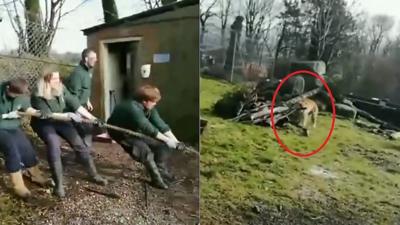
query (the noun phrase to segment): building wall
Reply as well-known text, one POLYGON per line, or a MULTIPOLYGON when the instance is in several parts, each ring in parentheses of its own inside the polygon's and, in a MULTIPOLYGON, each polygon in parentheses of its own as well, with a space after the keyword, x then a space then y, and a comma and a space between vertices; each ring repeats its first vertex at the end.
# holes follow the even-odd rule
POLYGON ((162 95, 162 99, 158 106, 161 115, 175 132, 179 139, 195 144, 198 143, 199 131, 199 56, 198 52, 199 44, 199 38, 198 5, 179 9, 159 15, 136 21, 134 23, 126 24, 115 27, 106 28, 88 35, 88 47, 95 49, 98 53, 99 63, 94 71, 92 101, 96 110, 94 114, 103 118, 104 97, 103 92, 104 69, 102 63, 101 41, 119 38, 138 37, 142 38, 139 45, 137 65, 135 73, 133 75, 134 85, 136 86, 144 82, 148 82, 157 85, 160 89, 162 95), (154 64, 152 62, 154 53, 170 53, 170 63, 154 64), (148 63, 152 64, 151 74, 150 78, 145 80, 140 77, 140 65, 148 63))

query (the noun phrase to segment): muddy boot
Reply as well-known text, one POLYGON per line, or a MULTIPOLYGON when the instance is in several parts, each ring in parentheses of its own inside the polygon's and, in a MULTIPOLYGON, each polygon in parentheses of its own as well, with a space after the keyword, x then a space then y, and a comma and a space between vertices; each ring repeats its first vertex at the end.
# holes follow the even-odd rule
POLYGON ((177 178, 172 174, 170 172, 167 168, 165 163, 164 162, 162 163, 158 163, 157 166, 159 170, 161 176, 169 182, 175 182, 177 178))
POLYGON ((61 161, 51 162, 50 165, 51 169, 52 177, 55 183, 55 188, 54 186, 53 192, 54 194, 61 198, 65 197, 65 192, 63 184, 63 170, 61 161))
POLYGON ((166 162, 168 159, 169 153, 167 149, 161 149, 154 154, 154 160, 158 168, 160 175, 164 178, 169 182, 173 182, 176 181, 176 177, 170 173, 170 172, 167 168, 166 162))
POLYGON ((32 195, 31 194, 31 193, 26 187, 23 180, 22 173, 21 171, 16 171, 18 172, 10 173, 10 175, 11 181, 13 185, 13 189, 16 195, 20 196, 18 197, 26 198, 32 195))
POLYGON ((41 170, 40 170, 38 165, 32 167, 27 169, 29 177, 30 177, 31 181, 38 184, 43 187, 47 186, 49 184, 49 180, 44 177, 41 170))
POLYGON ((151 183, 156 187, 160 188, 161 189, 168 189, 168 188, 167 184, 165 184, 161 176, 157 166, 155 162, 153 160, 149 160, 144 163, 144 164, 147 170, 150 174, 151 179, 151 183))
POLYGON ((80 161, 84 167, 86 171, 92 180, 96 183, 102 185, 107 185, 108 183, 107 179, 104 178, 97 173, 97 170, 92 157, 91 157, 89 153, 83 153, 83 155, 81 155, 81 157, 80 161))

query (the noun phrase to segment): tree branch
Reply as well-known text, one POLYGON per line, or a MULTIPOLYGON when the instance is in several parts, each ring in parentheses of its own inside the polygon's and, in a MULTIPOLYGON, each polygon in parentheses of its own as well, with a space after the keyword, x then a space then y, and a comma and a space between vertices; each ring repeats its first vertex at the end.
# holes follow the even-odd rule
POLYGON ((88 0, 83 0, 82 2, 70 10, 64 13, 60 16, 60 19, 65 16, 71 13, 76 10, 82 6, 86 3, 90 1, 88 0))

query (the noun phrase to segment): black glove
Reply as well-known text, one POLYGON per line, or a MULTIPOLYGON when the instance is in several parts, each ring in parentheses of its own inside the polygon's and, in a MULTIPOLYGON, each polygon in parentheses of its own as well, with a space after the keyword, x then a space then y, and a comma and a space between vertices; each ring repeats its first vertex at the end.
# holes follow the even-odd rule
POLYGON ((100 128, 106 128, 106 123, 100 119, 97 118, 94 122, 94 125, 100 128))
POLYGON ((47 111, 40 111, 40 115, 39 118, 42 119, 50 119, 52 115, 52 113, 47 111))

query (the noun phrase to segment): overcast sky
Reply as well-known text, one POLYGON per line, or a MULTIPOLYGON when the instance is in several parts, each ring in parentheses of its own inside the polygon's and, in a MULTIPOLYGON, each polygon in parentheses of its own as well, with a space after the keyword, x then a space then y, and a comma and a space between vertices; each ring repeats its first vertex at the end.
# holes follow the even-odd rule
MULTIPOLYGON (((87 0, 84 5, 77 10, 66 16, 60 23, 60 28, 56 35, 53 46, 53 50, 60 52, 80 52, 86 45, 86 39, 81 30, 101 23, 103 22, 103 16, 101 4, 101 0, 87 0)), ((400 0, 359 0, 359 5, 360 9, 364 9, 369 15, 380 14, 386 14, 394 17, 396 22, 396 26, 395 30, 400 32, 400 0)), ((16 36, 12 28, 4 6, 0 6, 0 14, 3 20, 0 24, 1 35, 0 36, 0 50, 8 49, 14 49, 17 45, 16 36)), ((122 17, 128 16, 145 10, 143 0, 116 0, 117 7, 119 11, 119 16, 122 17)), ((66 11, 72 9, 84 0, 66 0, 66 4, 64 8, 66 11)), ((7 0, 0 0, 0 5, 4 2, 10 2, 7 0)), ((232 0, 236 3, 239 0, 232 0)), ((44 2, 44 0, 40 0, 40 2, 44 2)), ((275 0, 279 2, 283 0, 275 0)))
POLYGON ((385 14, 393 17, 395 21, 395 26, 392 31, 392 33, 400 33, 400 1, 398 0, 359 0, 360 2, 359 4, 370 16, 376 14, 385 14))
MULTIPOLYGON (((59 25, 59 29, 56 34, 53 46, 53 50, 60 52, 80 52, 86 45, 86 39, 81 30, 95 25, 103 23, 103 13, 102 11, 101 0, 66 0, 66 3, 64 7, 65 12, 74 8, 84 1, 83 5, 63 18, 59 25)), ((11 26, 7 13, 4 6, 0 6, 0 14, 3 20, 0 24, 1 35, 0 36, 0 50, 9 50, 17 47, 17 39, 14 31, 11 26)), ((117 7, 119 12, 119 17, 125 17, 145 10, 145 6, 142 0, 116 0, 117 7)), ((0 5, 5 2, 9 2, 9 0, 0 0, 0 5)), ((45 0, 39 0, 41 4, 45 0)))
MULTIPOLYGON (((393 31, 396 30, 400 33, 400 0, 358 0, 355 8, 357 12, 364 11, 370 16, 377 14, 385 14, 393 17, 396 23, 396 28, 393 29, 393 31)), ((245 0, 233 0, 234 4, 234 10, 235 14, 243 13, 243 11, 245 0), (243 4, 239 4, 240 1, 243 4)), ((214 0, 204 0, 204 6, 210 5, 208 4, 214 0)), ((275 0, 275 4, 284 2, 282 0, 275 0)), ((347 0, 349 3, 355 0, 347 0)))

